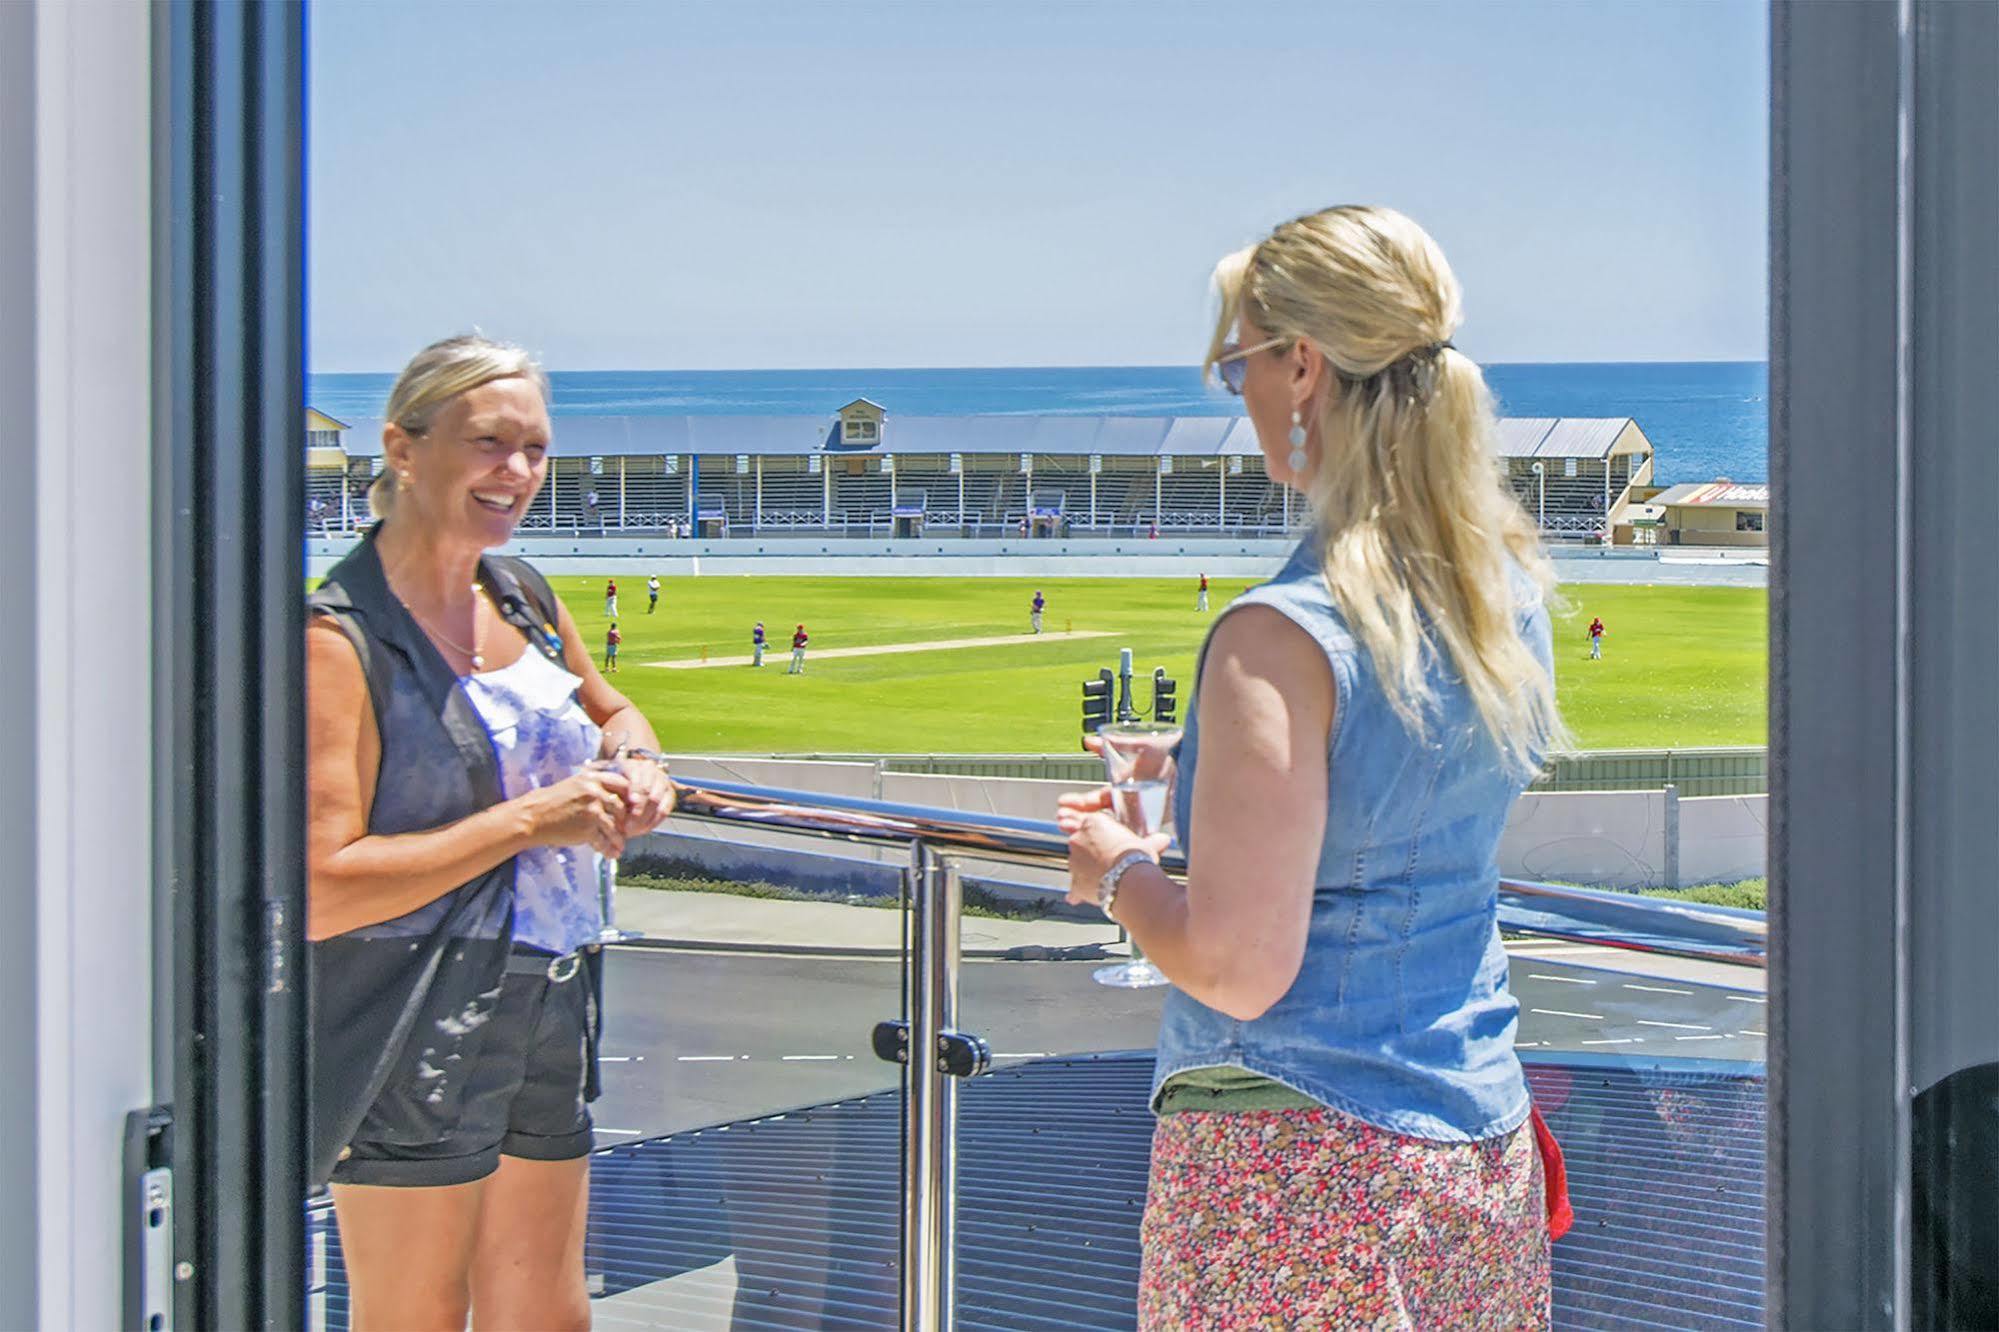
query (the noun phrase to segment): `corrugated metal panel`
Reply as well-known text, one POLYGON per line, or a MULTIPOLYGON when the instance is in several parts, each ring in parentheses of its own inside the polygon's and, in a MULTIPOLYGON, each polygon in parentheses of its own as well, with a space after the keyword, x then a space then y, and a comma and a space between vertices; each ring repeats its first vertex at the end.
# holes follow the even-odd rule
MULTIPOLYGON (((888 1092, 761 1120, 612 1148, 594 1158, 586 1269, 602 1281, 598 1327, 688 1327, 690 1301, 713 1303, 713 1326, 733 1329, 890 1328, 896 1325, 898 1095, 888 1092), (733 1296, 689 1279, 732 1264, 733 1296)), ((1536 1098, 1566 1153, 1577 1227, 1554 1248, 1555 1327, 1762 1327, 1764 1095, 1761 1079, 1717 1073, 1655 1073, 1549 1061, 1528 1068, 1536 1098)), ((1050 1059, 972 1081, 961 1099, 960 1325, 1002 1332, 1132 1328, 1151 1122, 1145 1103, 1153 1063, 1147 1054, 1050 1059)), ((314 1211, 314 1237, 326 1246, 326 1327, 346 1327, 344 1272, 328 1212, 314 1211)))
POLYGON ((1019 432, 1017 418, 1000 416, 976 416, 959 418, 890 416, 884 424, 884 444, 890 451, 902 453, 932 452, 1000 455, 1034 450, 1018 448, 1019 432))
POLYGON ((1631 423, 1630 418, 1563 418, 1558 420, 1539 445, 1535 456, 1592 459, 1608 458, 1618 438, 1631 423))
POLYGON ((1261 456, 1261 449, 1258 436, 1250 419, 1246 417, 1237 419, 1217 451, 1224 455, 1261 456))
POLYGON ((1091 452, 1107 456, 1152 456, 1159 452, 1174 423, 1174 418, 1133 418, 1101 417, 1099 432, 1091 452))
MULTIPOLYGON (((690 416, 670 419, 677 423, 674 430, 654 430, 652 417, 609 418, 630 422, 631 453, 686 452, 704 455, 752 455, 775 456, 807 454, 824 450, 834 437, 838 422, 826 417, 784 416, 690 416)), ((557 425, 557 446, 564 453, 583 452, 570 439, 570 423, 584 418, 566 418, 557 425)))
POLYGON ((1514 458, 1533 458, 1541 442, 1556 424, 1555 418, 1499 418, 1495 438, 1495 449, 1499 457, 1514 458))
POLYGON ((1161 455, 1198 456, 1212 455, 1219 450, 1228 434, 1236 425, 1239 418, 1213 418, 1183 417, 1172 420, 1158 451, 1161 455))

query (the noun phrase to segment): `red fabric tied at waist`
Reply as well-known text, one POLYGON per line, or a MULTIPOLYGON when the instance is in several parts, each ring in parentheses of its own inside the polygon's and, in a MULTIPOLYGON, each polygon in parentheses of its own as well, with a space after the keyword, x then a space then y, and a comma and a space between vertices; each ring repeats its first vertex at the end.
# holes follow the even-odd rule
POLYGON ((1546 1204, 1550 1242, 1561 1239, 1573 1226, 1574 1216, 1569 1197, 1564 1159, 1561 1149, 1537 1107, 1531 1107, 1530 1119, 1544 1170, 1546 1204))

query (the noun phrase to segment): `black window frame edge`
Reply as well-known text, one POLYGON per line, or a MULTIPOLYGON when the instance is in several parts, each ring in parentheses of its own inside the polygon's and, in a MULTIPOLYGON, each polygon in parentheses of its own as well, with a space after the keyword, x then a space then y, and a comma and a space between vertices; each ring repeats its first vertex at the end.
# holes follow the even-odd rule
POLYGON ((1895 1074, 1904 1031, 1898 946, 1903 885, 1900 615, 1903 569, 1899 226, 1900 9, 1895 3, 1833 5, 1781 0, 1771 7, 1771 480, 1783 517, 1772 534, 1770 728, 1772 746, 1768 1169, 1767 1324, 1774 1327, 1893 1328, 1901 1299, 1907 1117, 1895 1074), (1882 521, 1882 487, 1895 487, 1891 521, 1882 521))
POLYGON ((1999 848, 1999 708, 1988 679, 1999 641, 1982 575, 1999 467, 1988 438, 1999 404, 1999 260, 1988 240, 1999 223, 1999 181, 1975 168, 1999 154, 1999 7, 1934 0, 1827 4, 1781 0, 1772 7, 1771 332, 1772 482, 1782 519, 1772 525, 1772 993, 1768 1319, 1771 1326, 1866 1328, 1963 1325, 1964 1309, 1939 1303, 1944 1254, 1916 1223, 1917 1181, 1951 1177, 1948 1155, 1919 1154, 1917 1109, 1942 1079, 1980 1061, 1989 1079, 1999 1068, 1990 1034, 1964 1038, 1969 1016, 1999 1004, 1999 906, 1988 886, 1999 848))
POLYGON ((1907 1046, 1899 1071, 1910 1102, 1908 1326, 1991 1327, 1999 1318, 1999 1109, 1999 1035, 1992 1028, 1999 1001, 1999 897, 1990 886, 1999 851, 1999 698, 1990 681, 1999 628, 1990 610, 1989 549, 1992 497, 1999 492, 1999 464, 1990 439, 1999 399, 1999 258, 1991 242, 1999 221, 1999 81, 1999 5, 1917 0, 1907 6, 1904 48, 1907 165, 1905 222, 1906 608, 1908 745, 1905 1000, 1907 1046))
POLYGON ((160 739, 154 757, 160 1017, 154 1055, 173 1094, 175 1191, 175 1323, 185 1327, 288 1327, 305 1325, 306 1060, 303 846, 303 548, 305 7, 280 0, 178 0, 154 9, 155 691, 160 739))

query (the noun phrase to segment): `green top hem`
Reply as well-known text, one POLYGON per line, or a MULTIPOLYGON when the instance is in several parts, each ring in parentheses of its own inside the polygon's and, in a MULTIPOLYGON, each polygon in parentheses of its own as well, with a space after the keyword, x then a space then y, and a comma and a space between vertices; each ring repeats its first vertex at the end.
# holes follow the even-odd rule
POLYGON ((1183 1071, 1168 1078, 1156 1097, 1156 1110, 1160 1115, 1185 1112, 1256 1112, 1323 1108, 1322 1103, 1282 1083, 1240 1067, 1218 1066, 1183 1071))

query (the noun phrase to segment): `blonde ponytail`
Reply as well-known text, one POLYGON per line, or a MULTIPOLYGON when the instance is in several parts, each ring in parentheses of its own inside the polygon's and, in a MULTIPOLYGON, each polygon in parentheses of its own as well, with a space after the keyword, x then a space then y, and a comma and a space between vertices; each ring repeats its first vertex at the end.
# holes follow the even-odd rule
POLYGON ((1386 208, 1340 207, 1285 223, 1258 245, 1224 260, 1216 272, 1222 306, 1209 361, 1243 318, 1271 337, 1308 340, 1322 352, 1335 379, 1317 401, 1318 462, 1307 489, 1319 525, 1325 582, 1348 627, 1365 649, 1393 708, 1415 734, 1425 734, 1436 703, 1429 668, 1440 649, 1465 688, 1487 732, 1508 764, 1526 773, 1565 738, 1551 675, 1533 654, 1517 628, 1520 611, 1553 595, 1554 576, 1536 532, 1504 483, 1494 448, 1493 402, 1479 367, 1449 343, 1461 319, 1458 284, 1434 241, 1411 220, 1386 208))

